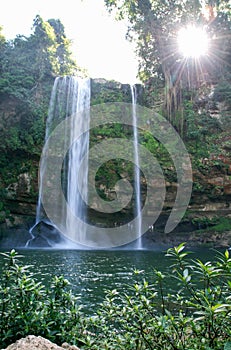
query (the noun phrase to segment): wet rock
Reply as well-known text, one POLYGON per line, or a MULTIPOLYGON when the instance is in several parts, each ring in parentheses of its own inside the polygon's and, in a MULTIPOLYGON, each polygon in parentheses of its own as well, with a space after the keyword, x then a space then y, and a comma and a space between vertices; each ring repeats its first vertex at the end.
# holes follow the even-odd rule
POLYGON ((28 246, 31 247, 52 247, 56 244, 58 244, 62 243, 62 238, 60 234, 57 229, 48 223, 42 221, 36 225, 33 229, 32 232, 33 238, 29 241, 28 246))
POLYGON ((15 228, 7 229, 6 225, 1 223, 0 228, 0 245, 1 249, 7 249, 20 248, 25 247, 26 242, 31 238, 30 234, 29 233, 29 229, 23 228, 15 228))

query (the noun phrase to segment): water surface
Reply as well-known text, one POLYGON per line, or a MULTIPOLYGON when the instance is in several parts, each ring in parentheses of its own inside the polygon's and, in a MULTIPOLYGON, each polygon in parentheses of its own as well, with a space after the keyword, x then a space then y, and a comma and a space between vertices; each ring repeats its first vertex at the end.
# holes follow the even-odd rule
MULTIPOLYGON (((135 280, 134 269, 143 270, 145 278, 151 282, 154 278, 153 269, 155 268, 162 271, 166 271, 171 263, 170 259, 165 257, 165 252, 141 250, 140 251, 132 250, 111 251, 77 250, 43 250, 29 249, 18 251, 20 254, 24 255, 23 262, 29 265, 33 265, 33 270, 36 274, 39 280, 48 285, 54 275, 62 275, 69 280, 74 294, 80 297, 80 303, 84 306, 84 310, 88 313, 92 314, 102 301, 107 290, 116 289, 122 291, 126 291, 129 285, 133 284, 135 280)), ((192 258, 199 258, 203 260, 212 260, 215 254, 213 250, 207 249, 194 251, 191 255, 192 258)), ((1 257, 0 266, 4 263, 1 257)))

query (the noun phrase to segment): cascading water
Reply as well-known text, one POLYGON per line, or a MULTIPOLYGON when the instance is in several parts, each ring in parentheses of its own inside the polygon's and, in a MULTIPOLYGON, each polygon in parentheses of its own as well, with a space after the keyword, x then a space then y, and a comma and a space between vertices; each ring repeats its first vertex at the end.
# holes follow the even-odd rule
MULTIPOLYGON (((61 132, 57 141, 57 152, 53 153, 48 153, 48 157, 52 157, 62 159, 62 170, 60 176, 60 181, 62 184, 62 194, 52 193, 52 182, 57 170, 56 162, 50 171, 48 171, 48 161, 46 155, 46 150, 41 158, 40 167, 40 177, 39 196, 36 215, 36 224, 30 229, 31 239, 27 242, 26 246, 36 246, 36 239, 40 237, 44 238, 49 246, 55 246, 53 238, 58 231, 56 227, 61 227, 61 231, 66 236, 75 242, 85 245, 86 239, 86 206, 85 202, 87 198, 88 186, 88 159, 84 156, 88 153, 89 143, 90 105, 90 79, 81 79, 66 76, 68 77, 56 78, 51 95, 49 110, 46 126, 45 145, 46 145, 54 131, 61 125, 61 132), (43 207, 44 197, 52 208, 51 215, 47 215, 43 207), (44 234, 44 228, 41 224, 49 228, 48 235, 44 234), (61 151, 61 149, 68 150, 65 156, 61 156, 66 153, 61 151), (76 226, 76 217, 80 219, 76 226), (66 201, 61 200, 64 194, 66 201), (63 224, 56 226, 55 222, 63 224), (82 173, 78 172, 81 167, 82 173), (69 120, 66 124, 62 122, 69 120)), ((137 108, 136 104, 137 100, 136 87, 131 85, 133 129, 134 169, 134 189, 135 205, 134 214, 137 218, 136 223, 136 227, 132 227, 137 237, 135 249, 142 249, 142 241, 141 236, 142 226, 140 172, 138 144, 137 113, 137 108)), ((65 242, 66 247, 73 246, 69 240, 65 242)), ((54 163, 50 162, 49 166, 54 163)))
POLYGON ((70 144, 73 144, 70 150, 68 163, 67 166, 67 194, 66 196, 68 204, 72 212, 83 221, 79 224, 78 231, 78 237, 74 231, 71 235, 71 231, 76 230, 73 220, 73 216, 66 213, 66 232, 70 233, 72 238, 74 236, 79 242, 85 240, 86 229, 86 225, 83 224, 86 219, 86 208, 81 195, 78 189, 77 182, 79 185, 82 192, 83 198, 87 199, 88 185, 88 161, 85 160, 84 164, 85 176, 81 176, 78 180, 78 172, 82 159, 87 152, 89 147, 89 132, 82 133, 85 130, 89 130, 90 114, 89 107, 90 109, 90 80, 78 80, 74 77, 73 82, 73 96, 69 96, 72 100, 71 111, 72 116, 76 114, 77 118, 72 119, 73 123, 71 127, 70 144), (81 134, 81 137, 74 142, 76 134, 81 134), (80 234, 82 238, 80 240, 80 234))
MULTIPOLYGON (((69 128, 63 131, 63 137, 68 145, 69 151, 64 160, 62 172, 62 188, 67 201, 69 210, 66 209, 66 205, 60 208, 62 201, 57 201, 52 204, 54 213, 56 211, 61 220, 65 225, 64 232, 70 232, 70 237, 75 237, 76 241, 84 240, 85 233, 85 225, 79 225, 77 229, 73 224, 73 215, 69 215, 70 211, 82 220, 86 220, 86 208, 78 189, 81 188, 83 198, 87 198, 87 191, 88 185, 87 181, 88 167, 87 161, 85 161, 85 175, 78 179, 78 170, 82 159, 88 150, 89 144, 89 132, 83 132, 89 129, 90 113, 90 79, 80 79, 76 77, 57 77, 52 90, 46 128, 45 142, 48 139, 55 127, 61 123, 66 118, 72 116, 76 117, 71 118, 72 124, 69 128), (76 135, 81 135, 77 140, 76 135), (76 186, 78 182, 80 187, 76 186)), ((34 239, 33 229, 40 223, 43 222, 52 226, 55 226, 47 217, 42 204, 43 193, 48 189, 44 185, 43 177, 47 166, 46 159, 43 157, 40 164, 40 177, 39 196, 36 214, 36 222, 30 231, 32 239, 27 242, 26 246, 30 246, 30 241, 34 239)))
POLYGON ((136 106, 137 102, 137 97, 136 86, 131 84, 132 106, 133 130, 134 154, 134 162, 135 164, 134 169, 135 201, 135 212, 134 214, 137 218, 137 227, 136 227, 138 239, 137 240, 137 249, 142 249, 142 241, 141 234, 142 224, 141 203, 141 199, 140 178, 139 153, 138 148, 138 139, 137 118, 137 110, 136 106))

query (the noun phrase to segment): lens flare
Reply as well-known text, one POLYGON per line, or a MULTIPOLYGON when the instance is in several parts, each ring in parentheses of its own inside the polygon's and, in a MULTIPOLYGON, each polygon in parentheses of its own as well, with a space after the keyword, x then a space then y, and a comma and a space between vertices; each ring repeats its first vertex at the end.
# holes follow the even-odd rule
POLYGON ((188 26, 179 30, 177 39, 179 47, 180 52, 186 57, 192 57, 197 58, 201 56, 206 54, 208 51, 208 38, 206 33, 204 29, 195 27, 196 26, 190 25, 188 26))

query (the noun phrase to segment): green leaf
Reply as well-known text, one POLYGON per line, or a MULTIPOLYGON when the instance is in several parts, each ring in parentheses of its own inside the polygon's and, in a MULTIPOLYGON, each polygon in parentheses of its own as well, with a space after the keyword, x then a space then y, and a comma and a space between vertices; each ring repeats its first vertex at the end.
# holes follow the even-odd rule
POLYGON ((231 350, 231 342, 229 341, 227 342, 226 342, 224 346, 224 350, 231 350))
POLYGON ((227 249, 224 254, 227 260, 229 257, 229 251, 227 249))
POLYGON ((185 244, 187 243, 183 242, 185 243, 180 243, 182 244, 178 245, 178 247, 175 247, 176 252, 179 253, 183 250, 185 249, 185 244))

